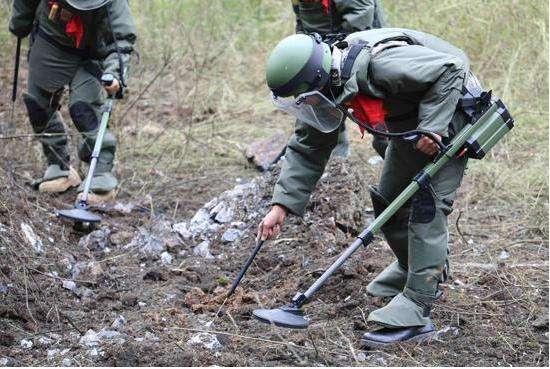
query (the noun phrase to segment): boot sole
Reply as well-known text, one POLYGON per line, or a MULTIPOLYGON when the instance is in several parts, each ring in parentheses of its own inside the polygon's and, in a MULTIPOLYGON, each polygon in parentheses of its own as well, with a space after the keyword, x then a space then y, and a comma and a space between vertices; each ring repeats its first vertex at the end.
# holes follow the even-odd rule
POLYGON ((375 341, 367 339, 361 339, 362 347, 365 348, 369 348, 384 347, 401 343, 412 342, 416 342, 418 343, 428 341, 436 335, 437 331, 433 331, 418 335, 406 340, 400 341, 389 342, 385 342, 375 341))

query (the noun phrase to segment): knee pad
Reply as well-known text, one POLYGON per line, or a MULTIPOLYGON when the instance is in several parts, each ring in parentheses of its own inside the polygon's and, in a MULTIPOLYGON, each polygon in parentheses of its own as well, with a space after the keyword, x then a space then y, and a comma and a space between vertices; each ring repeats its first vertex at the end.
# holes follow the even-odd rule
POLYGON ((91 132, 97 129, 99 124, 99 120, 95 110, 90 104, 82 101, 77 101, 76 103, 72 104, 69 108, 70 115, 73 121, 79 132, 91 132))
MULTIPOLYGON (((78 151, 79 157, 82 160, 89 163, 97 135, 97 131, 92 135, 85 135, 84 140, 80 143, 78 151)), ((110 131, 106 131, 103 139, 101 147, 100 156, 105 157, 108 161, 107 157, 113 158, 116 150, 116 144, 117 142, 115 137, 110 131)))
POLYGON ((411 219, 410 219, 412 223, 430 223, 434 218, 436 214, 436 205, 435 200, 432 194, 429 189, 421 189, 413 196, 411 204, 411 219))
POLYGON ((38 101, 34 96, 24 92, 23 96, 23 100, 26 106, 30 122, 35 133, 42 133, 46 128, 49 118, 49 116, 47 108, 41 106, 38 101))

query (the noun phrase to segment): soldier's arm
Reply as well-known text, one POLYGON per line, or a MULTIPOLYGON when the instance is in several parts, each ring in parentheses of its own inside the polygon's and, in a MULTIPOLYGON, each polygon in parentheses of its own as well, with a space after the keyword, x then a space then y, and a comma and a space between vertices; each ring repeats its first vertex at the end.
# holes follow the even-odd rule
POLYGON ((26 37, 30 33, 32 29, 35 16, 36 10, 41 0, 14 0, 12 10, 12 16, 10 20, 9 27, 10 32, 20 38, 26 37))
POLYGON ((304 31, 302 21, 300 17, 299 10, 299 1, 297 0, 291 0, 293 10, 296 18, 296 22, 295 31, 297 33, 304 33, 304 31))
POLYGON ((372 81, 389 94, 396 95, 402 94, 412 96, 421 96, 418 117, 419 123, 418 128, 446 136, 448 135, 448 126, 456 109, 457 104, 461 94, 463 82, 468 69, 468 62, 454 55, 436 51, 419 45, 411 45, 387 49, 372 57, 370 71, 372 81))
POLYGON ((349 33, 366 30, 373 28, 374 15, 375 11, 375 0, 335 0, 334 4, 338 13, 341 15, 342 21, 342 27, 345 32, 349 33))
POLYGON ((274 188, 272 203, 282 205, 295 215, 303 216, 307 204, 317 182, 323 173, 331 153, 337 143, 338 137, 338 130, 327 134, 321 132, 314 129, 304 123, 297 121, 295 132, 291 138, 286 150, 282 168, 280 176, 274 188))
POLYGON ((136 30, 134 20, 129 7, 128 1, 121 0, 110 3, 107 10, 109 13, 111 32, 106 33, 111 35, 107 43, 106 49, 103 51, 104 55, 103 65, 104 73, 111 74, 120 81, 123 81, 125 77, 120 75, 121 71, 126 74, 125 68, 129 65, 131 53, 133 52, 136 39, 136 30), (120 62, 122 62, 123 67, 120 66, 120 62))

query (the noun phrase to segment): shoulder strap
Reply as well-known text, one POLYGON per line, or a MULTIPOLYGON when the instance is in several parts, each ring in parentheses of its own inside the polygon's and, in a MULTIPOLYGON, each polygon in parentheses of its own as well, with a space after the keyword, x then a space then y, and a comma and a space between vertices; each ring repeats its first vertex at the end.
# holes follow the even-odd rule
POLYGON ((350 46, 350 49, 347 54, 343 62, 341 74, 341 78, 345 80, 349 79, 351 76, 351 72, 355 61, 360 52, 367 46, 367 42, 362 40, 361 40, 356 43, 350 46))

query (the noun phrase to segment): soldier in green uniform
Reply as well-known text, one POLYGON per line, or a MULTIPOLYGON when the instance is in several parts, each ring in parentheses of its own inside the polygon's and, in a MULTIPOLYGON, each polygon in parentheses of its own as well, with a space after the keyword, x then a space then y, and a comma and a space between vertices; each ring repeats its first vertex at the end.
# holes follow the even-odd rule
MULTIPOLYGON (((78 173, 71 168, 64 125, 59 111, 61 98, 65 88, 69 86, 69 113, 76 127, 82 135, 78 153, 81 160, 89 163, 97 132, 102 108, 107 95, 120 95, 126 84, 126 71, 136 38, 135 24, 127 0, 14 0, 9 30, 20 39, 30 35, 28 90, 23 96, 32 128, 39 137, 47 163, 45 174, 36 184, 41 192, 62 192, 81 183, 78 173), (103 87, 98 80, 104 74, 111 74, 115 79, 111 86, 103 87)), ((112 133, 107 131, 104 138, 96 169, 92 180, 89 200, 91 204, 99 203, 113 198, 118 183, 112 171, 116 145, 116 140, 112 133)))
MULTIPOLYGON (((337 38, 355 32, 388 26, 379 0, 291 0, 296 19, 296 33, 302 33, 307 34, 316 33, 320 34, 324 41, 330 44, 337 38)), ((345 125, 343 125, 337 146, 332 154, 346 157, 349 153, 349 140, 345 125)), ((383 158, 387 145, 387 141, 383 136, 375 135, 372 142, 373 147, 383 158)))
MULTIPOLYGON (((466 124, 466 118, 457 106, 464 82, 476 79, 469 72, 469 60, 462 51, 437 37, 418 31, 394 28, 382 28, 350 34, 343 42, 332 47, 313 36, 295 35, 282 40, 273 51, 267 63, 267 83, 275 96, 294 96, 311 91, 317 91, 336 103, 345 106, 353 105, 361 97, 383 102, 388 131, 395 132, 422 129, 433 133, 446 142, 466 124), (341 84, 334 83, 334 66, 340 66, 341 84)), ((428 186, 416 194, 382 229, 388 243, 397 258, 368 285, 367 290, 372 295, 393 298, 386 306, 371 312, 368 319, 383 326, 380 330, 366 333, 363 338, 364 343, 371 346, 419 338, 432 334, 435 329, 430 317, 430 311, 439 294, 438 285, 446 279, 448 264, 448 231, 447 220, 465 169, 467 158, 452 158, 430 181, 428 186)), ((273 238, 279 233, 288 213, 302 216, 312 193, 338 140, 338 130, 324 132, 303 121, 298 124, 289 144, 280 176, 274 188, 272 208, 259 225, 259 236, 263 239, 273 238)), ((427 136, 423 136, 414 143, 401 139, 390 139, 378 187, 371 187, 371 196, 375 213, 379 214, 403 190, 438 151, 436 143, 427 136)))

